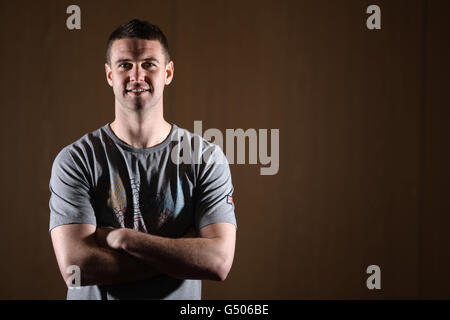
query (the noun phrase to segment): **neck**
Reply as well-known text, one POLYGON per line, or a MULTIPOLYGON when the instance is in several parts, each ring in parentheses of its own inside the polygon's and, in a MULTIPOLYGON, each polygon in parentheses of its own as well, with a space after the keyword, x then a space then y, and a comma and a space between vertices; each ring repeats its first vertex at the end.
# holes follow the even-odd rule
POLYGON ((166 139, 170 133, 172 125, 164 119, 163 114, 162 106, 155 106, 147 110, 127 110, 124 108, 116 101, 115 114, 115 120, 110 125, 111 129, 118 138, 128 144, 136 148, 149 148, 158 145, 166 139))

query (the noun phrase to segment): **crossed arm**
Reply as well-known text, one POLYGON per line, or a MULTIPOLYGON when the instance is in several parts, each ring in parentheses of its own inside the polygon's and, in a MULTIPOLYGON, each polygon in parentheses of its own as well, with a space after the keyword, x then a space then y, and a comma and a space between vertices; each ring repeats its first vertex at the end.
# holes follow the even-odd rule
POLYGON ((59 226, 51 230, 51 236, 56 256, 61 273, 66 282, 70 276, 66 271, 69 265, 77 265, 81 269, 81 286, 122 283, 146 279, 162 273, 178 278, 187 279, 205 279, 222 281, 227 277, 233 261, 236 235, 236 229, 234 225, 227 223, 217 223, 202 227, 197 238, 187 234, 184 238, 173 239, 156 236, 125 228, 114 229, 110 228, 98 228, 89 224, 75 224, 59 226))

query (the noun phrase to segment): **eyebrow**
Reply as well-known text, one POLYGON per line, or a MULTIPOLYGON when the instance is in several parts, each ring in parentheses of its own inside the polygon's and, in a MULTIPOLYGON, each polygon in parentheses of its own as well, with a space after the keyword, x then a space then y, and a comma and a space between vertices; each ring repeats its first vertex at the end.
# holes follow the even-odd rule
MULTIPOLYGON (((116 65, 124 62, 128 62, 132 61, 132 59, 126 58, 123 58, 116 60, 115 65, 116 63, 116 65)), ((153 57, 149 57, 142 60, 144 61, 155 62, 159 63, 159 60, 153 57)))

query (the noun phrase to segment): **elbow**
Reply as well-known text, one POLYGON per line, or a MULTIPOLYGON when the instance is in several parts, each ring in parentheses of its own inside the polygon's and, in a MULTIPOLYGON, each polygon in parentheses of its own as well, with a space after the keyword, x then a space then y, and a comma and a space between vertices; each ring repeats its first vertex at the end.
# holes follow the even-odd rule
POLYGON ((217 260, 213 271, 214 276, 214 280, 222 282, 225 281, 231 269, 232 263, 232 256, 231 258, 227 257, 224 257, 217 260))
POLYGON ((224 281, 225 281, 228 275, 229 271, 229 268, 228 270, 224 269, 225 270, 220 270, 217 274, 217 281, 223 282, 224 281))

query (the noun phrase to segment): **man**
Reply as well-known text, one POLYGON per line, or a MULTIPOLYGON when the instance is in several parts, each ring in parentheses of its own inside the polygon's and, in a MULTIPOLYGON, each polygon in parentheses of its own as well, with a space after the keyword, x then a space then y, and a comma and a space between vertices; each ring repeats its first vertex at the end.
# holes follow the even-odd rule
POLYGON ((236 222, 232 197, 233 189, 229 167, 221 149, 198 136, 167 122, 163 116, 163 88, 171 83, 175 67, 170 58, 166 37, 157 26, 135 19, 121 26, 111 34, 107 46, 106 78, 115 95, 115 120, 62 149, 54 160, 50 182, 50 233, 61 274, 67 283, 73 278, 69 267, 78 266, 81 277, 81 287, 68 287, 67 299, 201 299, 201 279, 224 281, 233 263, 236 231, 236 222))

